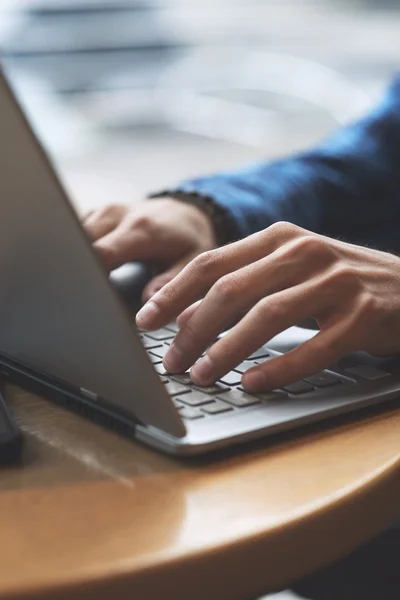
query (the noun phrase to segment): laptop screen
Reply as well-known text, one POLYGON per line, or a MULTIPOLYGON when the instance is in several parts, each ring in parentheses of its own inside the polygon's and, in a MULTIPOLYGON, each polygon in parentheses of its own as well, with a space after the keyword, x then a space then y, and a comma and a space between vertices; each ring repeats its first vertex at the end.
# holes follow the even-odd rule
POLYGON ((5 79, 4 74, 0 72, 0 195, 2 199, 2 212, 0 223, 0 353, 42 374, 57 378, 78 390, 82 390, 131 416, 141 423, 149 424, 177 435, 184 435, 185 429, 141 345, 132 321, 108 281, 107 275, 94 252, 61 186, 47 157, 32 132, 5 79))

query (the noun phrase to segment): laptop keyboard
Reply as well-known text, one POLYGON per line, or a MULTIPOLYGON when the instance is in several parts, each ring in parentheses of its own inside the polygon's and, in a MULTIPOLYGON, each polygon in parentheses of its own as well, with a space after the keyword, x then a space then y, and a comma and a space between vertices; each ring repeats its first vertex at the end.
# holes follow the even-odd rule
POLYGON ((349 382, 349 379, 331 371, 325 371, 301 381, 286 386, 281 389, 259 393, 255 395, 247 393, 241 386, 241 379, 244 372, 254 366, 272 358, 277 355, 266 347, 262 347, 213 385, 204 387, 193 384, 188 373, 172 375, 166 372, 162 364, 162 360, 178 330, 177 324, 172 324, 157 331, 149 332, 139 331, 140 338, 156 371, 164 384, 182 419, 189 420, 202 419, 239 410, 259 404, 270 404, 290 400, 305 394, 349 382))

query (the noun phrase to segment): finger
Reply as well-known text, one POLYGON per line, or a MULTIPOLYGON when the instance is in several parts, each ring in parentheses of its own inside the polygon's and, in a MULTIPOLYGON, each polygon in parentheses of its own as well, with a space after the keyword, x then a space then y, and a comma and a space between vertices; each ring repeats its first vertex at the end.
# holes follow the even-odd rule
POLYGON ((96 211, 93 209, 91 209, 81 214, 78 213, 81 221, 83 223, 89 219, 94 213, 96 211))
POLYGON ((91 239, 95 241, 108 234, 116 228, 120 221, 120 217, 119 213, 110 211, 106 212, 100 211, 91 211, 82 221, 83 225, 91 239))
POLYGON ((309 271, 313 271, 320 266, 317 260, 316 266, 312 261, 305 261, 298 255, 296 243, 289 243, 285 250, 285 256, 279 249, 267 257, 223 277, 212 287, 190 319, 186 319, 175 339, 170 351, 166 357, 166 363, 170 372, 175 372, 183 368, 179 356, 185 357, 185 365, 192 364, 215 340, 221 332, 231 327, 258 302, 264 297, 290 287, 294 287, 311 276, 309 271))
MULTIPOLYGON (((181 330, 193 315, 201 304, 202 300, 198 301, 189 307, 178 316, 176 320, 178 325, 181 330)), ((228 328, 230 328, 237 324, 245 315, 248 311, 238 314, 235 320, 229 324, 228 328)), ((216 341, 213 338, 212 342, 216 341)))
POLYGON ((130 261, 137 261, 150 262, 154 257, 154 250, 150 236, 145 232, 138 229, 134 230, 120 226, 115 229, 94 243, 95 249, 99 252, 104 264, 108 270, 114 269, 130 261))
MULTIPOLYGON (((191 370, 191 375, 194 382, 203 385, 207 385, 214 382, 249 356, 256 350, 276 335, 305 318, 319 314, 326 306, 326 297, 319 293, 319 288, 314 279, 292 288, 277 293, 261 301, 253 307, 237 325, 210 348, 204 357, 197 362, 191 370)), ((186 360, 182 366, 185 370, 189 367, 186 360)), ((164 359, 167 365, 169 352, 164 359)), ((185 357, 189 354, 186 350, 185 357)), ((193 364, 197 357, 190 363, 193 364)))
POLYGON ((191 260, 192 256, 188 257, 183 260, 176 263, 170 268, 162 273, 154 277, 146 286, 143 291, 142 297, 142 301, 145 303, 175 277, 176 277, 187 264, 191 260))
POLYGON ((199 300, 190 306, 177 317, 177 323, 180 329, 181 328, 185 326, 185 325, 188 321, 193 315, 201 304, 202 300, 199 300))
POLYGON ((320 333, 297 348, 282 356, 264 363, 246 372, 243 377, 242 382, 245 389, 252 393, 264 390, 270 390, 283 387, 291 383, 305 379, 327 368, 344 356, 357 349, 357 344, 352 334, 352 317, 337 324, 329 329, 320 333))
POLYGON ((225 274, 235 271, 268 255, 275 251, 283 241, 300 235, 300 229, 289 224, 285 224, 284 228, 273 226, 264 231, 255 234, 241 241, 199 255, 171 282, 163 287, 137 315, 138 326, 143 329, 155 329, 173 320, 186 308, 205 295, 212 285, 225 274))

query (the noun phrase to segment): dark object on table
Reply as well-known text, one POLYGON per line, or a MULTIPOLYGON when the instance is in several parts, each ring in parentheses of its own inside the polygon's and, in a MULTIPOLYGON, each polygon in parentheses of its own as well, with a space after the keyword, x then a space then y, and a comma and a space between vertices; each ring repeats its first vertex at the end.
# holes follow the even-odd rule
POLYGON ((22 445, 22 438, 21 433, 15 422, 13 420, 9 412, 1 392, 0 393, 0 464, 8 464, 17 460, 20 456, 22 445))
POLYGON ((140 307, 142 303, 141 300, 142 293, 145 286, 150 280, 152 276, 151 269, 140 263, 131 262, 123 265, 110 273, 110 280, 115 287, 120 296, 124 302, 132 312, 136 312, 140 307))

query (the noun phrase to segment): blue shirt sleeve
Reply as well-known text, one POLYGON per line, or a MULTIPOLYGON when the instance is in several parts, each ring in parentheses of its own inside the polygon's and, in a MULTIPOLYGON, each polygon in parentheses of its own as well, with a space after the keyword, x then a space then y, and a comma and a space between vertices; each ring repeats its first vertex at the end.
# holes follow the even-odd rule
POLYGON ((199 194, 211 197, 228 211, 242 237, 267 227, 274 222, 283 220, 292 222, 313 231, 394 252, 400 252, 400 75, 394 81, 384 98, 374 111, 362 120, 343 128, 314 149, 284 159, 253 164, 243 169, 185 181, 176 187, 174 191, 199 194))

